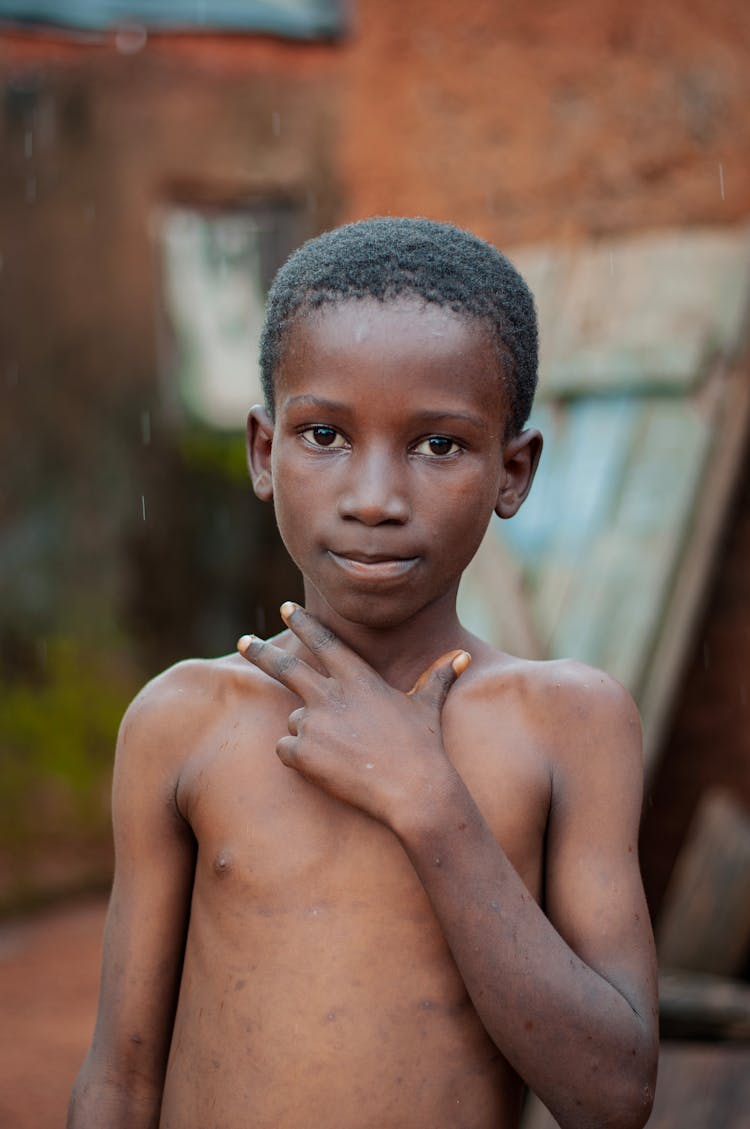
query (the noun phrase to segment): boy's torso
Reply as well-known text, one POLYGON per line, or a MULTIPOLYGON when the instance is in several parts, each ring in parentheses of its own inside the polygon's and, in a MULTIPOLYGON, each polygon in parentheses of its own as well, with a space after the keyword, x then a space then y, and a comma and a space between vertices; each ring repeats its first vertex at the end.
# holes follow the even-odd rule
MULTIPOLYGON (((401 845, 390 830, 314 787, 275 757, 274 745, 285 733, 295 697, 236 659, 195 667, 197 680, 209 678, 218 704, 209 723, 197 725, 195 744, 186 751, 176 798, 197 837, 198 851, 187 949, 162 1108, 162 1129, 250 1129, 441 1127, 509 1128, 517 1122, 521 1086, 478 1020, 419 881, 401 845)), ((529 666, 500 660, 488 668, 480 662, 451 692, 442 717, 445 746, 493 832, 535 898, 542 898, 543 842, 550 801, 550 766, 530 723, 529 666)))

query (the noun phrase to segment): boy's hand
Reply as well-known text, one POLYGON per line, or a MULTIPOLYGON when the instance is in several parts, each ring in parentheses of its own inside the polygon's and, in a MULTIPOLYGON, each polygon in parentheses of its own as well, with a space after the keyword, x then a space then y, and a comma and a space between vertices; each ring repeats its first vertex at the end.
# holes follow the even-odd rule
POLYGON ((242 636, 237 648, 246 659, 300 697, 304 704, 289 715, 289 735, 280 739, 275 749, 279 758, 318 786, 394 828, 416 803, 429 801, 430 794, 455 775, 442 744, 441 711, 451 686, 469 664, 470 656, 463 650, 450 651, 430 665, 407 695, 391 687, 364 661, 302 608, 289 602, 282 607, 282 616, 290 629, 314 655, 326 673, 320 673, 304 661, 254 636, 242 636))

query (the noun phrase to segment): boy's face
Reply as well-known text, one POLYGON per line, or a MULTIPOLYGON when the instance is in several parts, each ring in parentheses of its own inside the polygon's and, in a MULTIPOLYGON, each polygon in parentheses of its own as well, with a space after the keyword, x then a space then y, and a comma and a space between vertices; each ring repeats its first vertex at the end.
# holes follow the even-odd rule
POLYGON ((335 302, 298 318, 287 332, 282 362, 276 375, 274 425, 262 409, 253 409, 249 425, 249 453, 254 486, 259 497, 274 500, 279 529, 288 550, 305 577, 307 608, 320 615, 328 608, 348 621, 380 628, 400 624, 443 597, 454 598, 460 576, 477 549, 494 508, 505 517, 517 509, 530 485, 540 446, 530 431, 504 444, 507 406, 494 342, 483 323, 409 296, 384 303, 367 299, 335 302))

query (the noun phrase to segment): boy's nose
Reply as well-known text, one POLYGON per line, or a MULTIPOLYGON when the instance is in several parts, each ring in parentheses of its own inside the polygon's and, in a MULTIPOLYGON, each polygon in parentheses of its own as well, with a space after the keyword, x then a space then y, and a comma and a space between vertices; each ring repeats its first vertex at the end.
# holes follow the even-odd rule
POLYGON ((410 510, 404 480, 406 469, 383 455, 374 453, 367 456, 362 455, 351 460, 347 468, 345 481, 339 498, 338 507, 339 516, 360 521, 366 525, 376 525, 388 522, 403 524, 408 520, 410 510))

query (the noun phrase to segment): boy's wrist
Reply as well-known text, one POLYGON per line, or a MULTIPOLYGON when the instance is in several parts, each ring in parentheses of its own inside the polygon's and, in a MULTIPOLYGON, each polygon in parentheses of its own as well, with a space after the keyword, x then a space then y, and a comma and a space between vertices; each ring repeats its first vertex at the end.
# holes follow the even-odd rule
POLYGON ((391 827, 406 849, 417 848, 421 844, 441 838, 445 832, 454 827, 461 827, 474 803, 462 779, 449 760, 445 758, 444 764, 439 772, 435 772, 418 796, 411 794, 405 797, 389 822, 391 827))

